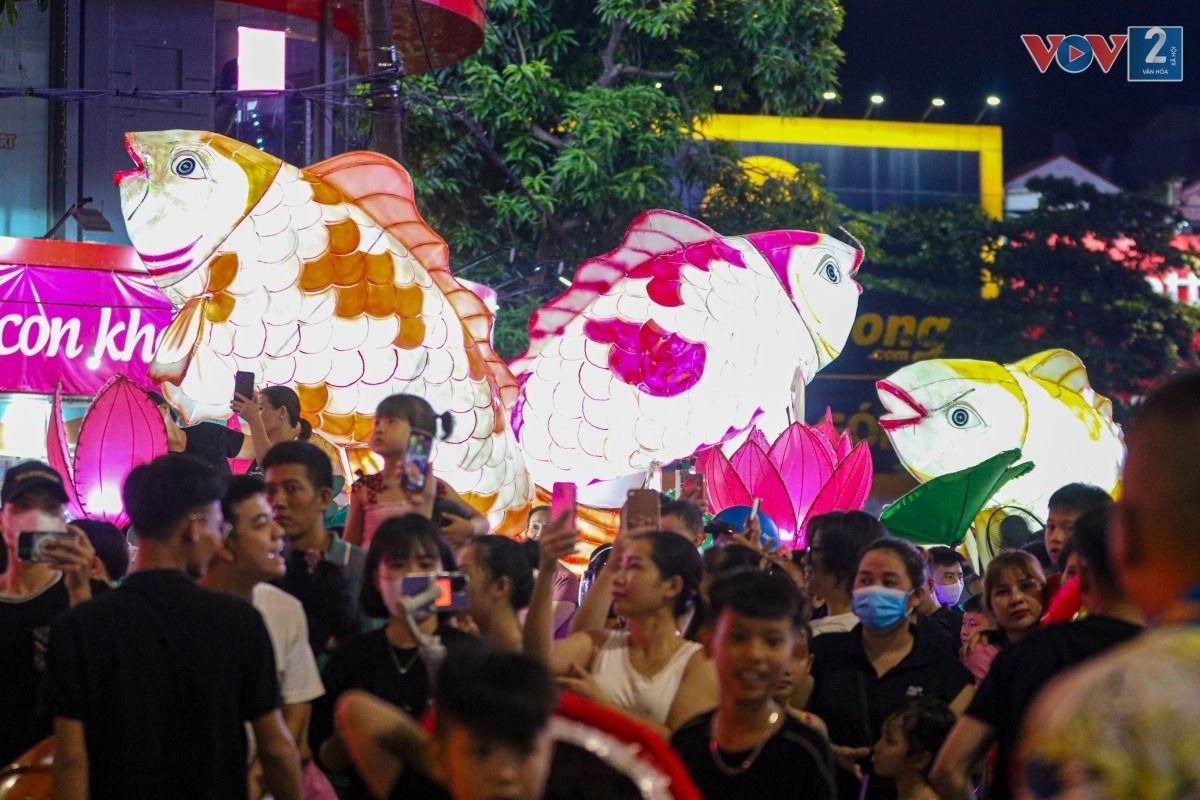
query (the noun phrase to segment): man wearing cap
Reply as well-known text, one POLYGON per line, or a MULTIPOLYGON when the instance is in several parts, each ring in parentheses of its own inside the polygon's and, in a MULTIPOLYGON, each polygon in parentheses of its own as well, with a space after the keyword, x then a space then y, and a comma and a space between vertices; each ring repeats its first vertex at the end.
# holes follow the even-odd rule
POLYGON ((104 591, 102 582, 88 580, 95 551, 81 531, 65 522, 65 505, 68 499, 60 475, 44 463, 28 460, 6 471, 0 491, 0 519, 7 559, 4 572, 0 574, 0 704, 5 720, 0 726, 0 766, 6 765, 53 732, 50 716, 39 713, 38 700, 51 621, 63 611, 90 598, 94 589, 104 591), (44 551, 49 561, 20 561, 16 558, 19 533, 30 531, 53 531, 74 533, 75 539, 62 538, 46 541, 44 551))

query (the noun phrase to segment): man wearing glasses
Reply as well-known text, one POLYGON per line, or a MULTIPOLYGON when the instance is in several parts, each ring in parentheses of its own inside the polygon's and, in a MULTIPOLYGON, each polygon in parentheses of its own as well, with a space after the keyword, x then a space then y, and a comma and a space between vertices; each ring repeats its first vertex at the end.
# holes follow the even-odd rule
POLYGON ((214 468, 187 455, 170 454, 133 468, 122 489, 125 508, 138 533, 139 548, 133 572, 117 589, 69 611, 53 624, 47 667, 47 702, 55 718, 56 747, 53 770, 53 794, 56 799, 125 797, 247 797, 245 721, 251 723, 268 788, 277 799, 299 800, 299 756, 283 720, 272 646, 260 614, 245 600, 204 589, 192 580, 204 575, 226 532, 220 505, 224 484, 214 468))

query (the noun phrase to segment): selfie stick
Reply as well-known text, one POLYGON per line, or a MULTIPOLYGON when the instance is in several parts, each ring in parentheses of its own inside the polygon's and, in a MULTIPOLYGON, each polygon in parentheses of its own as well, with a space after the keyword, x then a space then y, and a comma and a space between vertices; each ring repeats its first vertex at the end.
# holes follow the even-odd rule
POLYGON ((438 669, 445 658, 446 650, 438 635, 426 635, 420 629, 416 616, 420 611, 422 620, 429 616, 428 607, 441 596, 441 590, 435 582, 430 582, 426 589, 416 595, 403 597, 401 601, 407 626, 418 644, 420 658, 425 662, 431 689, 434 685, 438 669))

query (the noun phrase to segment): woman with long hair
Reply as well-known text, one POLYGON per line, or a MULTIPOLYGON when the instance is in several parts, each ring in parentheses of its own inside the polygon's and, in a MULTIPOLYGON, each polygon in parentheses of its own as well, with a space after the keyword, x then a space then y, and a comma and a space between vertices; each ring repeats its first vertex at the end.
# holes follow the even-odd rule
MULTIPOLYGON (((685 640, 678 629, 678 620, 690 611, 698 595, 703 568, 701 559, 691 541, 676 533, 658 531, 618 538, 612 554, 617 563, 612 592, 614 611, 626 620, 625 631, 593 630, 579 632, 552 644, 547 625, 534 643, 562 685, 588 697, 613 706, 657 726, 661 733, 672 730, 697 714, 716 708, 718 696, 716 674, 712 663, 698 643, 685 640)), ((549 602, 549 593, 538 597, 537 603, 549 602)), ((539 611, 549 617, 547 608, 539 611)))
POLYGON ((477 627, 484 641, 501 649, 522 650, 522 624, 518 614, 529 605, 534 585, 534 572, 539 556, 538 542, 530 540, 519 542, 504 536, 485 535, 473 537, 458 553, 460 569, 467 575, 470 604, 467 612, 477 627))

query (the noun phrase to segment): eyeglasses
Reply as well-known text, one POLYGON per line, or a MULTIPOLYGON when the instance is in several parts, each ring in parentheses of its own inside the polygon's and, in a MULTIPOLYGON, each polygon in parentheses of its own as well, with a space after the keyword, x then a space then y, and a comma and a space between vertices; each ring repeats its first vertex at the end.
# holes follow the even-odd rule
POLYGON ((233 531, 233 526, 230 522, 222 521, 216 524, 202 513, 193 513, 188 516, 190 521, 202 520, 208 525, 217 530, 222 541, 226 540, 233 531))

